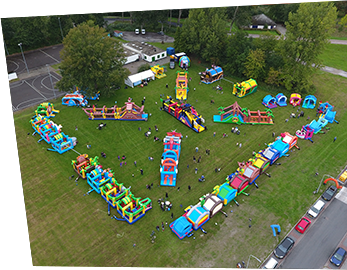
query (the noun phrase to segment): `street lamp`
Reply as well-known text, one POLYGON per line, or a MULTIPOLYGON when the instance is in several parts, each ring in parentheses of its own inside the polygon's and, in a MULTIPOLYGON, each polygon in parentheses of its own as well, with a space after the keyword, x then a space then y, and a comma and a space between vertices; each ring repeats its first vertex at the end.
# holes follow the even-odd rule
POLYGON ((251 257, 255 258, 260 264, 262 261, 256 257, 252 255, 250 255, 247 263, 246 268, 248 268, 249 262, 251 257))
POLYGON ((28 73, 29 74, 28 66, 27 65, 24 55, 22 48, 22 43, 19 43, 18 46, 20 47, 23 59, 28 73))
POLYGON ((50 71, 49 66, 50 65, 46 64, 48 72, 49 75, 52 88, 54 94, 54 98, 56 98, 56 94, 55 93, 53 84, 51 75, 50 71))
POLYGON ((60 17, 58 17, 61 34, 62 38, 63 41, 64 36, 63 38, 63 33, 61 25, 60 17))
POLYGON ((10 55, 8 52, 5 40, 3 35, 2 34, 1 29, 0 27, 0 32, 2 39, 2 40, 4 43, 7 54, 8 55, 10 55))

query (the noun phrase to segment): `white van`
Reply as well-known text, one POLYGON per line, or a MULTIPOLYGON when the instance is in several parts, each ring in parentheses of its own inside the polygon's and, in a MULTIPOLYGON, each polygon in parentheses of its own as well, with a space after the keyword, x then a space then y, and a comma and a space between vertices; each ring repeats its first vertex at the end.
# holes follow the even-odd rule
POLYGON ((141 34, 143 35, 147 34, 146 33, 145 29, 141 29, 141 34))
POLYGON ((271 257, 263 267, 263 269, 275 269, 277 267, 278 263, 278 262, 275 258, 271 257))
POLYGON ((324 201, 320 200, 319 200, 308 210, 307 214, 313 218, 316 218, 324 207, 325 203, 324 201))
POLYGON ((140 32, 139 29, 135 29, 135 33, 137 36, 140 32))

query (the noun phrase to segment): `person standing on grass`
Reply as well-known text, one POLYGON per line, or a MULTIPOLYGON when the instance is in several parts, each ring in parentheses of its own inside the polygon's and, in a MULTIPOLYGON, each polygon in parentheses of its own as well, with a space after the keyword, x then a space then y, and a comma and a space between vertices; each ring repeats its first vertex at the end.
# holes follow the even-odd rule
POLYGON ((141 175, 143 175, 143 169, 142 168, 140 169, 141 175))
POLYGON ((335 136, 333 141, 334 143, 337 139, 337 137, 335 136))

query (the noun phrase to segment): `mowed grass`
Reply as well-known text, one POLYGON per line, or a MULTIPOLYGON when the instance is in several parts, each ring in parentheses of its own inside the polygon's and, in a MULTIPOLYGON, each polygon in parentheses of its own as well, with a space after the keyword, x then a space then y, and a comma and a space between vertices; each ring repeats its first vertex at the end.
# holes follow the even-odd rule
POLYGON ((347 60, 347 47, 346 45, 334 44, 328 44, 326 48, 322 53, 319 58, 323 60, 323 64, 327 66, 332 67, 346 71, 347 71, 347 64, 345 60, 346 58, 347 60))
MULTIPOLYGON (((279 93, 260 84, 258 92, 241 99, 234 97, 231 93, 231 84, 224 80, 211 85, 199 84, 199 73, 207 67, 193 62, 188 75, 193 79, 189 83, 188 100, 205 119, 208 130, 198 134, 188 128, 168 114, 160 110, 160 96, 173 95, 177 69, 167 71, 167 77, 152 82, 145 88, 138 87, 118 90, 115 96, 110 98, 102 97, 97 106, 113 106, 116 100, 120 107, 130 96, 138 106, 145 95, 145 112, 151 114, 147 122, 104 121, 108 126, 98 131, 97 126, 101 121, 90 121, 80 108, 61 106, 61 100, 52 101, 60 112, 53 121, 63 126, 63 132, 78 139, 78 144, 74 149, 80 153, 87 153, 91 158, 105 151, 107 157, 98 159, 104 168, 113 168, 117 181, 129 187, 136 197, 151 198, 154 206, 144 217, 132 225, 112 219, 107 215, 107 204, 96 192, 85 195, 89 188, 85 180, 74 181, 68 178, 75 175, 70 162, 78 156, 73 150, 60 155, 46 150, 50 146, 43 141, 37 144, 39 137, 26 134, 33 132, 29 120, 34 114, 34 107, 14 113, 14 117, 33 265, 38 266, 106 266, 141 267, 234 267, 238 261, 246 261, 250 254, 264 260, 280 239, 273 238, 270 225, 276 223, 280 224, 285 235, 323 191, 323 186, 317 196, 312 193, 318 186, 323 174, 336 175, 346 164, 345 151, 347 144, 346 113, 347 79, 322 72, 317 73, 314 79, 317 90, 315 94, 318 100, 327 101, 334 105, 339 123, 329 124, 330 130, 324 134, 314 135, 313 142, 299 140, 300 150, 292 150, 289 157, 283 157, 279 161, 283 165, 270 167, 271 178, 264 176, 258 177, 259 190, 253 186, 248 189, 250 196, 240 195, 237 199, 239 207, 232 203, 223 208, 228 217, 218 214, 203 226, 208 235, 197 231, 193 237, 180 240, 165 224, 165 231, 156 232, 155 227, 163 222, 169 224, 173 221, 170 216, 172 212, 175 219, 182 215, 187 206, 196 204, 201 196, 212 191, 214 186, 222 184, 226 176, 234 172, 238 166, 237 162, 246 161, 252 156, 252 152, 266 148, 265 144, 273 141, 272 132, 278 134, 287 131, 292 134, 315 117, 315 110, 304 109, 305 117, 284 122, 292 112, 297 112, 290 106, 273 109, 275 124, 271 126, 249 125, 237 126, 241 131, 241 135, 231 134, 232 124, 214 124, 211 117, 218 113, 218 107, 230 105, 236 101, 242 106, 254 110, 266 110, 261 101, 265 95, 279 93), (162 143, 153 141, 153 135, 163 138, 171 130, 183 133, 177 187, 158 187, 160 180, 159 166, 163 148, 162 143), (157 203, 158 198, 164 198, 167 191, 173 206, 170 212, 163 212, 157 203), (120 167, 117 155, 126 155, 127 166, 120 167), (153 229, 156 233, 155 244, 150 243, 150 235, 153 229), (144 135, 150 126, 153 133, 148 140, 144 135), (201 156, 202 162, 195 165, 192 158, 201 156), (223 92, 211 89, 218 84, 223 87, 223 92), (206 181, 202 183, 197 181, 201 174, 205 175, 206 181), (145 186, 152 183, 154 187, 149 191, 145 186), (220 167, 222 172, 214 173, 215 167, 220 167), (211 155, 204 154, 206 149, 211 149, 211 155), (228 138, 222 138, 222 133, 228 133, 228 138), (158 125, 159 131, 154 132, 154 125, 158 125), (144 176, 140 175, 140 168, 144 169, 144 176), (250 218, 252 218, 252 227, 248 228, 250 218), (242 142, 241 149, 235 144, 242 142), (91 149, 87 149, 86 144, 91 144, 91 149), (148 160, 149 155, 153 157, 154 161, 148 160), (199 152, 195 153, 195 147, 199 147, 199 152), (198 175, 193 171, 198 167, 198 175), (188 184, 193 188, 188 191, 188 184), (335 135, 338 139, 333 143, 335 135), (136 159, 137 168, 133 163, 136 159), (315 177, 317 171, 320 175, 315 177)), ((250 267, 258 267, 258 263, 251 260, 250 267)), ((110 213, 119 216, 113 208, 110 213)), ((228 80, 236 82, 234 78, 228 76, 228 80)))

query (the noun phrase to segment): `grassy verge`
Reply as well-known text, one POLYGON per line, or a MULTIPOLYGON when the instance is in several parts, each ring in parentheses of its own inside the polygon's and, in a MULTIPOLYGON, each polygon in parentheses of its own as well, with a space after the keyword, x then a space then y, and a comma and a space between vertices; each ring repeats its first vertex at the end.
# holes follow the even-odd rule
POLYGON ((320 59, 322 59, 324 65, 347 71, 347 64, 345 60, 346 58, 347 60, 347 45, 332 44, 328 44, 325 51, 320 55, 320 59))
MULTIPOLYGON (((240 100, 231 94, 231 84, 224 80, 211 85, 199 84, 199 72, 206 68, 193 62, 188 76, 192 78, 189 84, 188 100, 205 119, 208 130, 200 134, 194 132, 160 109, 160 96, 174 95, 176 71, 168 69, 167 77, 152 82, 145 88, 121 89, 111 98, 101 97, 98 106, 123 105, 129 95, 137 105, 146 96, 145 111, 152 114, 147 122, 107 121, 107 126, 100 131, 96 128, 100 121, 90 121, 80 108, 62 106, 59 99, 52 101, 60 112, 53 120, 63 126, 64 133, 77 138, 79 142, 75 150, 93 157, 104 151, 108 157, 99 159, 104 168, 112 168, 115 172, 117 181, 129 186, 136 197, 151 197, 154 207, 141 219, 132 225, 107 217, 107 203, 97 194, 83 195, 90 189, 83 179, 76 182, 68 178, 74 173, 70 161, 78 156, 75 152, 69 151, 61 155, 47 150, 48 146, 45 142, 37 143, 38 137, 26 134, 33 132, 29 122, 35 107, 14 113, 14 119, 33 264, 37 266, 106 266, 129 267, 216 267, 227 268, 234 267, 239 260, 247 260, 250 253, 263 260, 269 254, 276 244, 271 236, 270 224, 281 224, 284 236, 311 204, 323 192, 313 196, 312 191, 317 188, 320 180, 314 176, 315 172, 336 175, 345 165, 345 151, 347 144, 345 124, 347 117, 345 102, 347 95, 347 79, 321 72, 315 75, 316 95, 318 100, 327 100, 334 105, 340 124, 329 124, 330 130, 324 135, 314 135, 314 143, 299 140, 300 150, 291 151, 290 156, 281 158, 281 166, 273 166, 268 170, 272 177, 261 176, 258 180, 259 190, 251 186, 247 191, 251 196, 239 195, 240 208, 233 203, 224 208, 229 217, 218 214, 203 226, 209 233, 205 235, 197 231, 193 237, 180 241, 165 225, 165 231, 157 232, 155 226, 172 222, 171 213, 177 218, 184 213, 183 208, 197 203, 202 195, 212 191, 213 187, 223 183, 226 176, 236 170, 238 161, 248 160, 253 152, 264 148, 266 143, 273 142, 272 132, 279 134, 286 131, 293 133, 315 117, 315 110, 305 110, 305 117, 284 122, 295 109, 289 106, 274 109, 275 125, 269 126, 240 125, 241 135, 231 134, 232 124, 217 124, 212 121, 212 115, 218 114, 218 107, 227 106, 237 101, 241 106, 254 110, 266 110, 261 103, 262 98, 269 93, 262 87, 255 93, 240 100), (159 167, 164 145, 153 141, 153 136, 147 140, 143 134, 151 126, 154 135, 163 138, 168 131, 175 130, 183 134, 182 146, 177 184, 181 189, 158 186, 160 180, 159 167), (163 212, 157 203, 158 198, 164 198, 166 191, 173 206, 171 212, 163 212), (117 155, 126 155, 127 165, 120 167, 117 155), (152 230, 156 231, 156 239, 154 245, 149 241, 152 230), (192 157, 201 155, 202 163, 193 163, 192 157), (202 173, 206 176, 206 182, 197 182, 202 173), (223 87, 223 91, 212 90, 218 84, 223 87), (252 218, 253 227, 248 229, 248 218, 252 218), (223 168, 218 174, 213 171, 217 166, 223 168), (149 191, 145 186, 152 183, 154 187, 149 191), (204 155, 207 148, 211 150, 211 155, 204 155), (331 89, 331 84, 337 84, 339 88, 331 89), (139 171, 140 167, 145 171, 142 177, 139 171), (154 132, 154 125, 158 126, 159 132, 154 132), (222 133, 227 133, 229 137, 223 138, 222 133), (197 145, 200 149, 198 153, 194 152, 197 145), (339 139, 332 144, 335 135, 339 139), (198 168, 198 174, 194 174, 194 168, 198 168), (86 144, 91 144, 91 149, 87 149, 86 144), (154 161, 148 160, 149 155, 153 157, 154 161), (242 148, 236 146, 241 142, 242 148), (137 168, 133 163, 136 159, 137 168)), ((231 77, 227 77, 231 82, 236 80, 231 77)), ((258 267, 253 261, 251 267, 258 267)))

